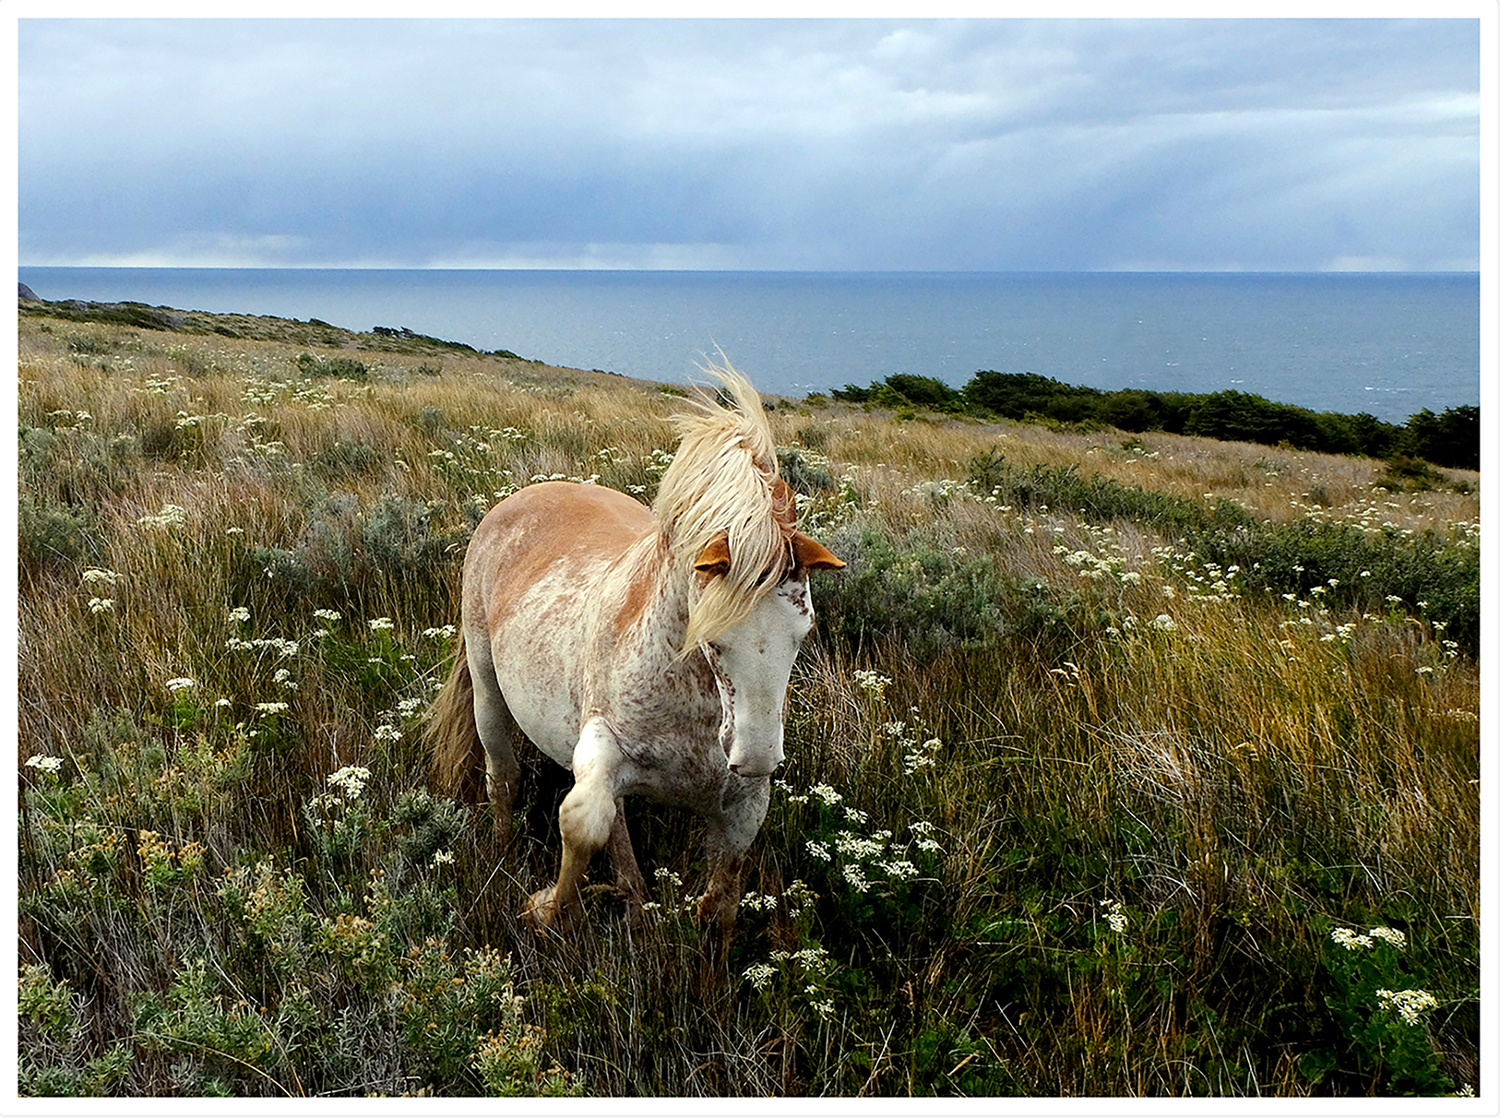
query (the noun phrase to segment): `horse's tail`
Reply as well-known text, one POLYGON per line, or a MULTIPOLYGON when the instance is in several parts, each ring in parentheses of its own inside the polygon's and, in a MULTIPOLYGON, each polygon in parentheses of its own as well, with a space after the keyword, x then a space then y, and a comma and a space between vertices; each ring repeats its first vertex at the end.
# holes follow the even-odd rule
POLYGON ((460 629, 452 668, 446 682, 430 709, 422 735, 429 749, 432 779, 439 790, 464 804, 483 800, 484 754, 474 717, 473 688, 462 629, 460 629))

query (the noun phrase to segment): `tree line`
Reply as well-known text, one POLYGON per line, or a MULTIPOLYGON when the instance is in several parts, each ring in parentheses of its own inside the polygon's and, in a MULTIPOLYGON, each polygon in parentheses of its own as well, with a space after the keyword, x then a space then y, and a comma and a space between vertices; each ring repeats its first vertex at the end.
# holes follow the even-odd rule
POLYGON ((1367 413, 1320 412, 1232 389, 1209 393, 1163 392, 1132 388, 1110 391, 1068 384, 1033 373, 1008 373, 986 370, 977 372, 961 389, 933 377, 901 372, 865 387, 850 384, 830 394, 838 400, 898 408, 921 408, 985 419, 998 418, 1082 427, 1112 427, 1129 432, 1159 431, 1337 454, 1357 454, 1384 459, 1410 457, 1448 468, 1479 470, 1480 422, 1478 405, 1451 407, 1438 414, 1424 408, 1402 424, 1392 424, 1367 413))

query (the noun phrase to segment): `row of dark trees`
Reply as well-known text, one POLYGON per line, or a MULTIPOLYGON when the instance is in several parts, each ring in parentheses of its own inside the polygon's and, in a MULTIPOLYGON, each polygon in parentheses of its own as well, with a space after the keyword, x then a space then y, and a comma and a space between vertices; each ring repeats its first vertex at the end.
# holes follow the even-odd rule
POLYGON ((1384 459, 1407 456, 1450 468, 1479 470, 1480 422, 1478 405, 1451 407, 1437 415, 1425 408, 1401 424, 1388 423, 1365 412, 1353 415, 1315 411, 1232 389, 1210 393, 1158 392, 1133 388, 1113 391, 1070 385, 1037 374, 979 371, 959 390, 934 377, 897 373, 867 387, 848 385, 831 393, 836 399, 898 408, 913 407, 978 417, 1114 428, 1130 432, 1160 431, 1328 453, 1365 455, 1384 459))

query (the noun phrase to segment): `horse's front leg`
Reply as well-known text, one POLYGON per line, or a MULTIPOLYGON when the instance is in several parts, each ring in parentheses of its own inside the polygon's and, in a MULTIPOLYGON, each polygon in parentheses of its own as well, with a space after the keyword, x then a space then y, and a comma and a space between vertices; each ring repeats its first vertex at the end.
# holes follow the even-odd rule
POLYGON ((581 885, 593 855, 610 840, 616 821, 615 775, 623 759, 613 734, 599 718, 586 722, 571 760, 575 783, 558 810, 563 849, 557 883, 532 895, 523 916, 539 930, 564 928, 576 920, 582 909, 581 885))
POLYGON ((706 839, 707 879, 705 891, 699 902, 699 918, 727 934, 733 928, 741 899, 744 856, 755 839, 767 812, 769 800, 770 775, 751 778, 730 775, 726 784, 720 814, 709 820, 706 839))

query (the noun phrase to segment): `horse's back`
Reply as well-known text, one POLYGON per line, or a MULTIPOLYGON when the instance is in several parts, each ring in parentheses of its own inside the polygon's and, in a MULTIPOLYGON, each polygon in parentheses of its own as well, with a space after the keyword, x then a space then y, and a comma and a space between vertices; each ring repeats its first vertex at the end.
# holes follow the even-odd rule
POLYGON ((478 577, 494 589, 506 584, 520 589, 533 584, 556 565, 607 559, 621 554, 655 524, 648 508, 626 495, 604 487, 564 482, 548 482, 526 487, 497 504, 481 522, 470 541, 465 567, 466 584, 478 577))

